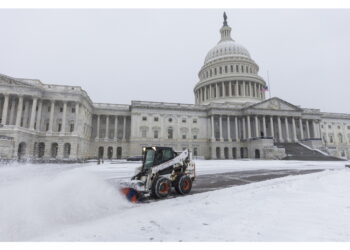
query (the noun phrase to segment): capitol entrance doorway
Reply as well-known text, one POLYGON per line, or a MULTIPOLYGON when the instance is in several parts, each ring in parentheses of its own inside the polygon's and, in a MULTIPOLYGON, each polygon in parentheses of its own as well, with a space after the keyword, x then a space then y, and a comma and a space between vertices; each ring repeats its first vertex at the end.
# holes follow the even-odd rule
POLYGON ((25 142, 21 142, 18 147, 18 160, 19 160, 23 159, 26 153, 26 144, 25 142))

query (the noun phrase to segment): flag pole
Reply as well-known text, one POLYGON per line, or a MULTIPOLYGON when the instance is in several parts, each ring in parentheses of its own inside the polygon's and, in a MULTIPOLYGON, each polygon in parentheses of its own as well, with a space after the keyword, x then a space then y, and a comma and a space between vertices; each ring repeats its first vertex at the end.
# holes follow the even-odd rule
POLYGON ((269 72, 267 69, 267 80, 269 92, 269 98, 271 98, 271 92, 270 81, 269 76, 269 72))

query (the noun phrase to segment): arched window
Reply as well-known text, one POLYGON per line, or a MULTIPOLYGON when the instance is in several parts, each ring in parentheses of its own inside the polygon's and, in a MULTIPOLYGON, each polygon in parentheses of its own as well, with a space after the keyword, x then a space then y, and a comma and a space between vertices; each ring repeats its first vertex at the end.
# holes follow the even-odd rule
POLYGON ((67 158, 65 159, 69 158, 71 151, 71 144, 69 143, 65 143, 64 146, 64 158, 67 158))
POLYGON ((52 143, 51 146, 51 156, 52 158, 56 158, 57 156, 58 148, 58 144, 56 143, 52 143))
POLYGON ((112 159, 113 155, 113 147, 111 146, 109 146, 107 150, 107 155, 108 159, 112 159))
POLYGON ((221 151, 220 147, 216 147, 216 158, 219 159, 221 158, 221 151))
POLYGON ((38 158, 42 158, 44 156, 45 150, 45 144, 44 142, 40 142, 38 146, 38 158))
POLYGON ((225 159, 229 159, 229 151, 228 147, 225 147, 224 150, 224 155, 225 159))
POLYGON ((260 159, 260 151, 261 150, 257 149, 255 151, 255 157, 256 159, 260 159))
POLYGON ((18 158, 19 160, 23 158, 25 156, 26 152, 26 144, 25 142, 21 142, 18 147, 18 158))
POLYGON ((117 147, 117 149, 116 153, 117 159, 121 159, 122 157, 122 147, 117 147))

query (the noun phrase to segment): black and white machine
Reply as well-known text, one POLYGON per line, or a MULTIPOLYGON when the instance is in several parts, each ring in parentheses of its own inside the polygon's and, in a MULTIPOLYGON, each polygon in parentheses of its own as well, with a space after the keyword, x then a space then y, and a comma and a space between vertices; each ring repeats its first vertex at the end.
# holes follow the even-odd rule
POLYGON ((165 198, 170 194, 173 186, 177 193, 183 195, 188 194, 191 190, 193 181, 195 180, 195 164, 192 160, 190 151, 187 149, 182 152, 176 152, 170 147, 155 147, 147 147, 143 148, 143 164, 139 167, 136 170, 135 176, 132 177, 130 182, 121 183, 121 190, 131 202, 136 202, 141 201, 149 197, 157 199, 165 198))

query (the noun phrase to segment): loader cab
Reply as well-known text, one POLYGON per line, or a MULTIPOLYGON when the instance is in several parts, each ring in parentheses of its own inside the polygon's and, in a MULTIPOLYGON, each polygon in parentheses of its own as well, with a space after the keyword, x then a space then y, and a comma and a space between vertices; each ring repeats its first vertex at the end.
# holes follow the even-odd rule
POLYGON ((168 147, 146 147, 144 148, 143 149, 144 156, 143 163, 143 167, 142 165, 143 170, 147 170, 153 167, 161 164, 172 159, 177 156, 177 154, 172 148, 168 147))

